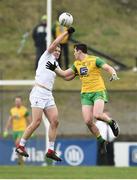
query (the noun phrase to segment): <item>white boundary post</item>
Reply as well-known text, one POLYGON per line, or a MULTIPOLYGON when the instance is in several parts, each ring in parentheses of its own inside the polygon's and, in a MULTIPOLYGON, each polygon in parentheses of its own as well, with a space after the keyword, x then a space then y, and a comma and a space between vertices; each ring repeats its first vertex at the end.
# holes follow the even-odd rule
POLYGON ((35 81, 33 80, 0 80, 0 86, 21 86, 34 85, 35 81))
POLYGON ((45 147, 46 145, 45 150, 45 154, 47 152, 49 144, 49 135, 48 137, 49 129, 49 125, 50 125, 48 120, 44 114, 44 112, 42 117, 45 129, 45 147))
POLYGON ((47 0, 47 46, 48 48, 51 43, 51 28, 52 14, 52 0, 47 0))

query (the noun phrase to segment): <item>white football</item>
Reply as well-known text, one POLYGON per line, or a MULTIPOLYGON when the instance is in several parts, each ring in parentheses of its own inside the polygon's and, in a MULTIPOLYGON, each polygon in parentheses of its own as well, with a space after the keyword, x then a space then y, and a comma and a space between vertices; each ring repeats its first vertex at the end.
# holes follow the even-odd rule
POLYGON ((66 12, 62 13, 59 17, 59 21, 60 25, 68 27, 71 26, 72 22, 73 24, 73 16, 69 13, 66 12))

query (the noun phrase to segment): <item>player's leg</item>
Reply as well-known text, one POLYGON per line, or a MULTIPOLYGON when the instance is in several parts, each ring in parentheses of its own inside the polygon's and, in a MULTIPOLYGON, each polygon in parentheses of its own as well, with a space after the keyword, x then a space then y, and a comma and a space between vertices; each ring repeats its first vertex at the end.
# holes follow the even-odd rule
MULTIPOLYGON (((44 109, 44 113, 48 120, 50 124, 49 129, 49 142, 55 142, 57 134, 57 130, 59 122, 58 121, 58 111, 56 107, 57 106, 52 106, 46 109, 44 109)), ((50 149, 54 150, 54 144, 50 143, 53 145, 48 144, 50 145, 50 149)))
MULTIPOLYGON (((13 137, 15 145, 15 147, 18 147, 20 139, 20 138, 19 134, 20 135, 19 131, 13 131, 13 137)), ((23 157, 21 155, 17 154, 18 158, 17 161, 18 159, 18 165, 23 165, 24 164, 23 157)))
POLYGON ((96 135, 96 137, 100 134, 98 129, 95 124, 93 120, 93 115, 92 111, 93 107, 90 105, 82 105, 82 114, 84 121, 86 124, 88 128, 95 137, 96 135))
POLYGON ((104 100, 102 99, 97 99, 97 101, 96 99, 94 103, 93 116, 98 120, 100 120, 105 122, 109 124, 112 130, 114 135, 117 136, 119 135, 119 128, 117 122, 110 117, 107 113, 104 113, 104 100))
POLYGON ((97 101, 96 99, 94 103, 93 114, 94 118, 96 118, 98 120, 103 120, 101 121, 109 122, 111 119, 108 115, 104 113, 104 100, 102 99, 97 99, 97 101))
POLYGON ((99 131, 99 130, 93 120, 93 107, 88 105, 82 105, 82 112, 83 118, 88 128, 97 139, 99 141, 100 145, 100 150, 101 154, 105 154, 107 150, 106 149, 106 142, 102 137, 99 131))
POLYGON ((43 109, 38 107, 32 107, 32 121, 28 126, 25 131, 22 137, 23 138, 26 140, 28 140, 36 129, 38 128, 42 120, 43 109))
MULTIPOLYGON (((23 134, 23 131, 20 131, 16 132, 15 145, 17 147, 18 147, 20 140, 23 134)), ((24 165, 24 164, 23 155, 22 157, 19 153, 18 156, 18 165, 24 165)))
POLYGON ((23 156, 27 157, 29 156, 25 149, 25 147, 26 143, 29 138, 38 127, 40 124, 42 120, 43 109, 41 108, 36 107, 32 107, 32 121, 30 125, 29 123, 29 125, 26 129, 22 137, 18 147, 16 148, 16 152, 23 156))
POLYGON ((94 103, 93 99, 94 101, 93 97, 95 96, 95 93, 82 93, 81 96, 82 112, 83 117, 85 122, 89 129, 93 134, 95 136, 96 136, 99 141, 105 141, 102 138, 98 129, 94 122, 94 113, 93 115, 94 111, 93 112, 94 108, 94 103))
POLYGON ((54 147, 57 134, 57 130, 59 122, 58 121, 58 111, 56 105, 52 105, 54 106, 49 106, 49 107, 44 109, 44 113, 48 120, 50 124, 49 129, 49 143, 48 152, 46 153, 46 157, 50 158, 57 161, 61 161, 61 158, 58 157, 55 151, 54 147))

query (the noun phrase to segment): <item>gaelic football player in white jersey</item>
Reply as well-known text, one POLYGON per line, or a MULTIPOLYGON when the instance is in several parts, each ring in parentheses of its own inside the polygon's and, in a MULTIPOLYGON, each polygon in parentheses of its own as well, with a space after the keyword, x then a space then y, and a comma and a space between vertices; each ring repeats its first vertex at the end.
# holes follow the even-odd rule
POLYGON ((40 58, 36 72, 35 81, 35 85, 32 90, 30 94, 30 99, 32 110, 32 122, 27 128, 24 133, 18 146, 16 149, 16 152, 21 155, 29 158, 29 154, 26 152, 25 147, 27 141, 32 134, 38 127, 42 121, 42 117, 43 111, 50 124, 49 131, 49 143, 48 152, 46 153, 46 157, 50 158, 56 161, 61 161, 61 158, 57 156, 56 151, 55 153, 54 146, 55 142, 57 133, 58 121, 58 111, 56 105, 54 101, 54 97, 52 95, 52 91, 54 82, 56 75, 56 73, 46 68, 46 65, 49 60, 53 65, 55 61, 58 68, 60 68, 57 61, 60 55, 61 51, 59 44, 64 37, 68 35, 70 35, 76 30, 72 27, 71 27, 66 30, 66 31, 56 38, 53 42, 47 49, 40 58))

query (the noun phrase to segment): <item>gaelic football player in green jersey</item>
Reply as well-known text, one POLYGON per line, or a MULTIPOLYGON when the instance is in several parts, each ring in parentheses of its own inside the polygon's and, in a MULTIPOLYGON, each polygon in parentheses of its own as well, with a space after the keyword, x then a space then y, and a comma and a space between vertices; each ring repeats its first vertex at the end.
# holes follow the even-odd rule
POLYGON ((51 70, 54 71, 60 76, 66 79, 67 80, 71 80, 77 75, 78 75, 82 83, 81 92, 81 96, 82 112, 83 118, 86 124, 89 129, 101 144, 100 148, 101 147, 100 151, 103 155, 107 150, 106 147, 107 143, 102 137, 99 131, 94 122, 94 119, 103 121, 109 124, 112 130, 114 135, 117 137, 119 134, 119 128, 117 122, 104 113, 104 106, 108 99, 106 90, 103 79, 101 75, 101 69, 105 70, 106 71, 110 74, 111 74, 111 80, 117 80, 119 79, 116 72, 114 68, 109 65, 100 58, 92 55, 87 54, 87 46, 84 44, 77 44, 75 45, 74 46, 74 53, 75 59, 74 63, 71 68, 68 69, 64 71, 56 66, 56 63, 53 64, 50 62, 47 63, 46 67, 51 70))

